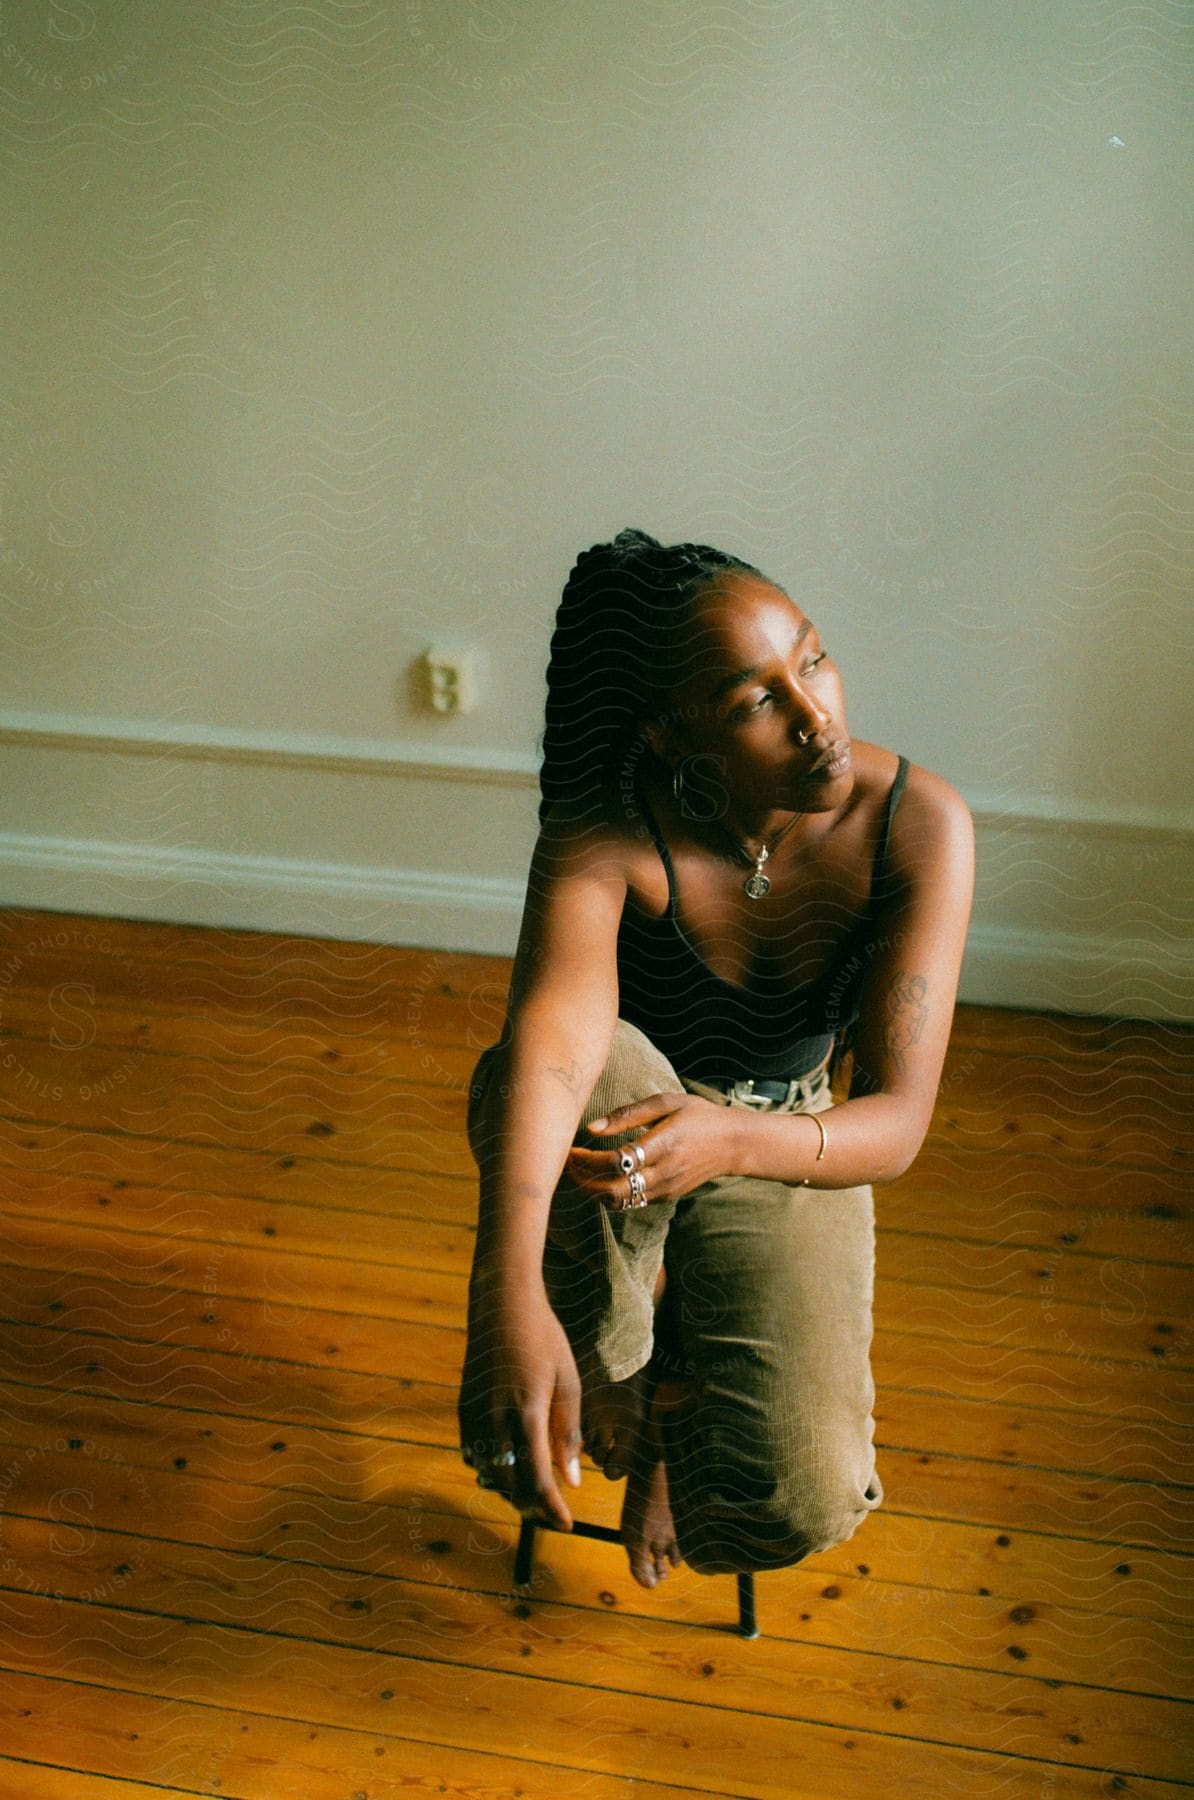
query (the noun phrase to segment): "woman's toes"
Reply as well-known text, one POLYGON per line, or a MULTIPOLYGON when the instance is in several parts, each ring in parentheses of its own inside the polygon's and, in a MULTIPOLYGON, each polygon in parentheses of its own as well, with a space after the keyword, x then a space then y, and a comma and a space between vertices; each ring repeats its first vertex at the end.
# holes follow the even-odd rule
POLYGON ((621 1382, 605 1384, 592 1390, 585 1396, 582 1421, 586 1436, 586 1450, 594 1463, 611 1480, 623 1479, 629 1472, 635 1442, 641 1427, 643 1370, 621 1382))
POLYGON ((629 1474, 630 1454, 628 1449, 616 1440, 603 1464, 603 1472, 608 1479, 613 1480, 623 1479, 629 1474))
POLYGON ((642 1586, 651 1587, 658 1585, 668 1578, 671 1566, 677 1566, 680 1560, 678 1550, 673 1554, 674 1547, 647 1546, 637 1548, 629 1558, 632 1575, 642 1586))
POLYGON ((586 1453, 594 1465, 610 1479, 618 1479, 626 1475, 625 1456, 616 1436, 591 1439, 584 1447, 586 1453))

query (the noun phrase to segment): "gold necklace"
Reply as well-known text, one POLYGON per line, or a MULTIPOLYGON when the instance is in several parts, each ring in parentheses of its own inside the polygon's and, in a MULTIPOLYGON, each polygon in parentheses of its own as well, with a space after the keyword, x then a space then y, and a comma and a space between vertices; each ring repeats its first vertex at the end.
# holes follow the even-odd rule
POLYGON ((771 880, 762 873, 764 864, 789 830, 806 815, 798 813, 776 834, 770 846, 764 840, 757 855, 750 852, 746 845, 735 838, 728 828, 718 821, 719 826, 738 852, 754 865, 752 873, 744 883, 744 890, 749 898, 756 901, 765 897, 771 890, 771 880))

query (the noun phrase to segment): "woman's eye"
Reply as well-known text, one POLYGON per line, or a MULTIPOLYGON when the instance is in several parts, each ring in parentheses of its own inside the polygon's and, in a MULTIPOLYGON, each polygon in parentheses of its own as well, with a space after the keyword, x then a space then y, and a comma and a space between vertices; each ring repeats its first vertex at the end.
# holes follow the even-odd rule
MULTIPOLYGON (((768 705, 774 703, 775 696, 767 692, 754 702, 739 704, 732 709, 729 715, 731 722, 743 722, 756 714, 768 705)), ((801 672, 803 678, 815 673, 819 665, 827 659, 828 653, 822 650, 817 657, 805 664, 801 672)))

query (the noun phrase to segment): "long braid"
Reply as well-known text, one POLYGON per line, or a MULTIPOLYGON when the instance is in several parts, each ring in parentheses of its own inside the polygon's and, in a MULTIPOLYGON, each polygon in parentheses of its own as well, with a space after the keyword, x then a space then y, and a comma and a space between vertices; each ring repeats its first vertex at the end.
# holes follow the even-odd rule
POLYGON ((609 800, 614 781, 641 739, 641 721, 661 715, 682 672, 681 628, 691 602, 724 570, 761 574, 753 565, 711 546, 685 543, 667 547, 638 529, 626 528, 611 542, 595 545, 580 554, 564 588, 551 641, 539 811, 541 822, 553 801, 585 815, 609 800))

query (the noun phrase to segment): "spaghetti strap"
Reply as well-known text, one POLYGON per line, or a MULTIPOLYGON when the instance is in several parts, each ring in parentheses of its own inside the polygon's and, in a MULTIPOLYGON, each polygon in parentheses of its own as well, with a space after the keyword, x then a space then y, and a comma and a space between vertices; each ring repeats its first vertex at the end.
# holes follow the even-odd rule
POLYGON ((667 878, 669 898, 667 917, 675 920, 677 907, 677 896, 673 865, 667 848, 645 795, 641 782, 637 786, 637 796, 650 830, 651 835, 662 860, 667 878))
POLYGON ((874 902, 886 882, 892 819, 902 793, 910 760, 900 753, 896 773, 886 803, 880 844, 876 855, 872 878, 870 901, 874 902))

